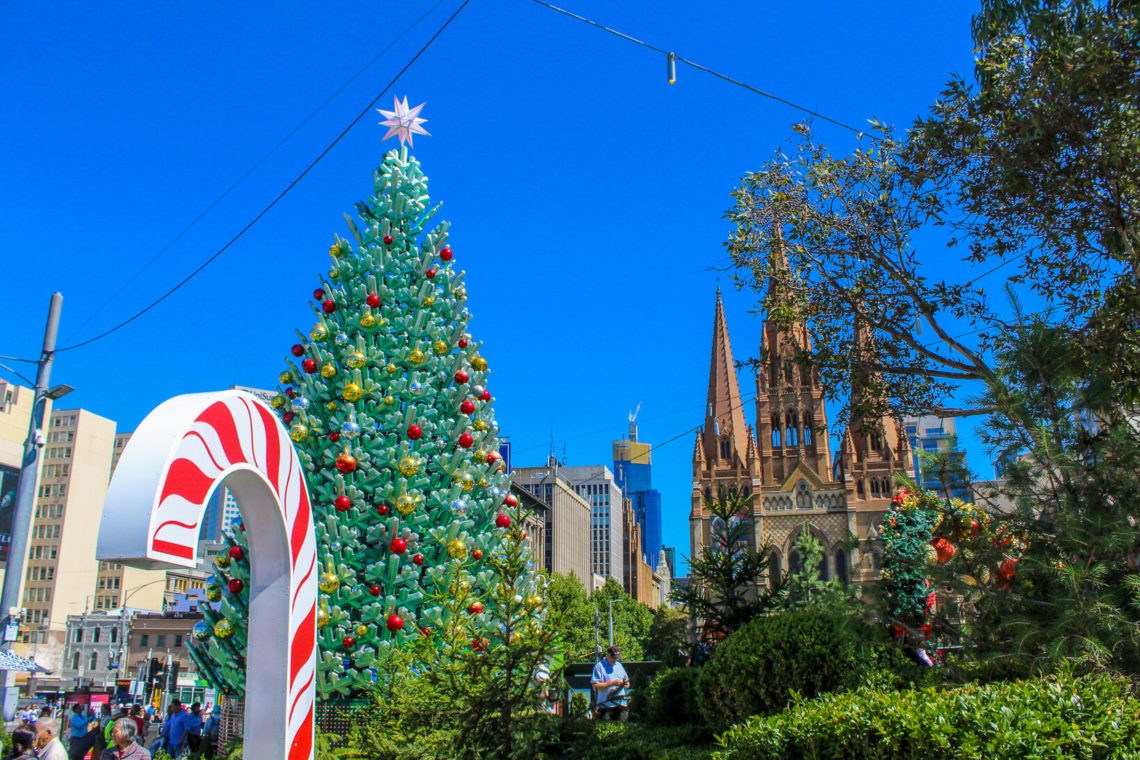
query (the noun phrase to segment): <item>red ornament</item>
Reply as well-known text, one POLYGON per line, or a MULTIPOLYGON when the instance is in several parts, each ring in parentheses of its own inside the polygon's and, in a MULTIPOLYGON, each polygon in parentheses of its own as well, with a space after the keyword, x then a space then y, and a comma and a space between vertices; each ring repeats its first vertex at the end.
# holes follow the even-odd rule
POLYGON ((295 417, 295 413, 291 411, 283 413, 282 419, 285 424, 290 424, 295 417))
POLYGON ((475 407, 474 403, 470 400, 466 400, 462 402, 460 409, 461 413, 467 415, 473 414, 475 407))
POLYGON ((342 641, 343 645, 346 649, 352 649, 355 645, 355 639, 351 636, 345 636, 342 641))
POLYGON ((999 568, 999 575, 1007 582, 1013 579, 1016 574, 1016 559, 1007 558, 1000 563, 999 568))
POLYGON ((325 292, 322 288, 318 288, 313 291, 313 298, 318 301, 322 301, 325 296, 325 292))
POLYGON ((925 638, 930 638, 932 634, 932 627, 930 623, 924 623, 920 629, 922 633, 925 638))
POLYGON ((244 588, 244 583, 240 579, 234 578, 227 583, 228 590, 233 594, 240 594, 244 588))
POLYGON ((483 394, 480 396, 480 400, 485 401, 491 401, 491 395, 489 390, 484 390, 483 394))
POLYGON ((477 614, 483 611, 484 607, 480 602, 474 602, 467 607, 467 612, 472 615, 477 614))
POLYGON ((482 550, 477 548, 472 551, 472 555, 473 559, 478 560, 482 558, 483 554, 482 550))
POLYGON ((944 537, 940 537, 932 543, 936 551, 939 563, 943 565, 947 564, 953 557, 956 552, 956 548, 944 537))
POLYGON ((504 504, 509 507, 513 507, 517 506, 518 502, 517 498, 512 494, 507 494, 504 498, 504 504))
POLYGON ((422 436, 422 430, 420 426, 413 424, 408 427, 407 432, 407 437, 411 440, 419 440, 422 436))
POLYGON ((300 344, 294 344, 291 348, 292 355, 296 357, 300 357, 304 355, 304 347, 300 344))
POLYGON ((229 555, 233 561, 242 561, 244 557, 244 551, 242 547, 238 546, 232 546, 229 551, 229 555))
POLYGON ((318 368, 316 360, 311 359, 307 359, 302 362, 302 368, 304 372, 308 374, 312 374, 316 372, 318 368))
POLYGON ((293 399, 296 397, 296 393, 293 387, 290 386, 285 389, 284 393, 288 398, 293 399))
POLYGON ((458 342, 459 347, 462 348, 466 348, 468 344, 468 342, 466 338, 461 338, 458 342))
POLYGON ((332 299, 326 300, 322 303, 322 310, 327 314, 331 314, 335 312, 337 308, 336 304, 332 299))
POLYGON ((374 294, 369 294, 366 298, 366 302, 368 306, 374 308, 379 307, 381 300, 377 294, 373 293, 374 294))
POLYGON ((424 558, 422 554, 416 553, 412 558, 413 563, 418 566, 423 564, 424 558))
POLYGON ((425 276, 429 279, 433 279, 436 273, 434 269, 429 269, 426 271, 425 276))
POLYGON ((377 511, 380 516, 385 516, 389 514, 390 509, 388 505, 384 504, 380 504, 377 508, 377 511))
POLYGON ((460 370, 455 373, 454 377, 456 384, 463 384, 467 383, 469 379, 469 375, 465 371, 460 370))
POLYGON ((474 441, 473 437, 469 433, 464 433, 459 436, 458 441, 459 446, 463 448, 469 448, 473 445, 474 441))
POLYGON ((488 451, 485 456, 485 459, 488 464, 493 464, 497 460, 499 456, 497 452, 493 451, 488 451))
POLYGON ((335 500, 334 504, 337 511, 341 512, 348 511, 351 507, 351 501, 346 495, 340 495, 335 500))
POLYGON ((383 238, 383 242, 386 244, 391 244, 393 241, 393 237, 389 234, 385 234, 383 238))
POLYGON ((381 592, 381 588, 376 585, 372 585, 369 589, 369 593, 373 596, 378 596, 381 592))
POLYGON ((388 630, 394 633, 402 629, 404 622, 400 616, 393 614, 388 617, 386 623, 388 630))
POLYGON ((476 637, 472 639, 472 649, 476 652, 483 652, 489 644, 489 640, 485 637, 476 637))
POLYGON ((390 546, 391 551, 396 554, 403 554, 407 548, 407 541, 402 538, 396 538, 391 541, 390 546))
POLYGON ((328 437, 330 441, 335 443, 339 441, 340 434, 337 430, 329 433, 328 437))
POLYGON ((440 256, 441 260, 445 261, 449 261, 453 256, 453 252, 448 245, 440 250, 440 256))
POLYGON ((346 452, 338 456, 335 463, 337 470, 344 474, 352 473, 356 469, 357 465, 355 458, 346 452))
POLYGON ((504 514, 501 514, 496 517, 495 523, 497 527, 502 528, 506 528, 510 526, 511 520, 509 516, 504 514))

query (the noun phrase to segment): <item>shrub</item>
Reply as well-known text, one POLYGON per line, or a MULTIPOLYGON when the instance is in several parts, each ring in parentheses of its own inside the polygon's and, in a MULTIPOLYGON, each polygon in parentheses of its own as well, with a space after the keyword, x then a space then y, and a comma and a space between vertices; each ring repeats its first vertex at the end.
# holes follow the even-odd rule
POLYGON ((1074 677, 1063 675, 1041 680, 998 682, 943 691, 932 688, 891 692, 864 690, 802 702, 780 715, 754 718, 725 732, 717 741, 723 749, 714 755, 719 760, 782 760, 786 758, 866 758, 876 760, 908 760, 919 757, 930 760, 1019 760, 1030 757, 1039 760, 1133 758, 1140 756, 1140 705, 1126 681, 1105 676, 1074 677))
POLYGON ((715 730, 721 730, 750 716, 778 712, 791 700, 793 692, 809 698, 841 688, 855 688, 874 665, 869 644, 870 631, 862 621, 840 609, 808 607, 778 615, 755 619, 730 636, 719 645, 699 677, 698 688, 700 707, 708 725, 715 730))
POLYGON ((667 668, 659 672, 656 677, 644 690, 644 719, 652 725, 672 726, 703 723, 697 689, 697 683, 702 668, 667 668))
POLYGON ((693 727, 649 727, 633 724, 597 723, 594 744, 583 754, 584 760, 710 760, 716 748, 701 729, 693 727))

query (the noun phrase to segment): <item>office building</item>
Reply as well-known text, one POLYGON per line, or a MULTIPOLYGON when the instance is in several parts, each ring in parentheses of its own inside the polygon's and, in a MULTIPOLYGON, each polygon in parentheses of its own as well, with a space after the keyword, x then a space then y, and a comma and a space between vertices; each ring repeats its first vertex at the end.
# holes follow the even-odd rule
POLYGON ((913 464, 916 480, 922 488, 935 492, 944 497, 949 493, 951 497, 966 500, 970 498, 969 478, 964 451, 957 446, 956 420, 928 415, 919 417, 906 417, 903 421, 913 455, 913 464))
POLYGON ((614 479, 625 498, 630 499, 641 534, 642 559, 649 565, 655 565, 662 545, 662 510, 660 493, 652 487, 651 468, 651 445, 638 440, 638 432, 635 412, 630 415, 627 439, 613 442, 613 467, 614 479))
POLYGON ((62 685, 68 686, 113 687, 116 679, 131 679, 134 675, 124 660, 126 649, 126 641, 132 617, 143 611, 130 608, 69 615, 66 622, 66 640, 62 661, 62 668, 59 674, 62 685))
POLYGON ((550 466, 557 470, 559 476, 567 481, 576 493, 591 506, 591 522, 590 537, 592 573, 604 579, 612 578, 621 584, 623 574, 622 539, 622 493, 615 481, 612 471, 605 465, 565 466, 551 458, 550 466))
POLYGON ((545 507, 545 526, 543 560, 546 571, 575 575, 587 590, 591 590, 590 534, 591 508, 588 502, 576 493, 571 484, 560 475, 557 466, 516 468, 511 473, 513 484, 537 498, 545 507))

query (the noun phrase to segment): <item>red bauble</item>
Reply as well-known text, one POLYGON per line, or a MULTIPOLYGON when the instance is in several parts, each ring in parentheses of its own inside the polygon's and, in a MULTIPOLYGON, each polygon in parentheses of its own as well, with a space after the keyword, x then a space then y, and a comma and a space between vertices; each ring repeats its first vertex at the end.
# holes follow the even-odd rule
POLYGON ((459 347, 462 348, 466 348, 468 344, 468 342, 466 338, 461 338, 458 342, 459 347))
POLYGON ((302 362, 302 368, 304 372, 308 374, 312 374, 316 372, 318 368, 316 360, 311 359, 307 359, 302 362))
POLYGON ((499 456, 497 452, 493 451, 488 451, 485 456, 485 461, 489 464, 493 464, 497 460, 499 456))
POLYGON ((470 400, 466 400, 462 402, 460 409, 461 413, 468 415, 473 414, 475 407, 474 403, 470 400))
POLYGON ((322 288, 318 288, 313 291, 313 298, 318 301, 323 300, 325 296, 325 292, 322 288))
POLYGON ((300 344, 294 344, 291 348, 292 355, 296 357, 300 357, 304 355, 304 347, 300 344))
POLYGON ((296 393, 293 387, 290 386, 285 389, 284 393, 288 398, 293 399, 296 397, 296 393))
POLYGON ((1016 574, 1016 559, 1007 558, 1000 563, 999 568, 999 575, 1006 581, 1012 580, 1016 574))
POLYGON ((453 252, 448 245, 440 250, 440 259, 446 262, 450 260, 453 256, 453 252))
POLYGON ((228 590, 233 594, 240 594, 244 589, 244 583, 240 579, 234 578, 227 583, 228 590))
POLYGON ((335 431, 329 433, 328 437, 330 441, 335 443, 339 441, 340 433, 335 431))
POLYGON ((233 561, 242 561, 244 557, 244 551, 242 547, 238 546, 232 546, 229 551, 229 555, 233 561))
POLYGON ((407 541, 402 538, 396 538, 391 541, 390 546, 391 551, 396 554, 403 554, 407 548, 407 541))
POLYGON ((332 299, 326 300, 322 303, 322 309, 326 314, 330 314, 335 312, 337 308, 336 304, 332 299))
POLYGON ((373 596, 378 596, 381 592, 381 588, 376 585, 372 585, 369 589, 369 593, 373 596))
POLYGON ((456 384, 462 384, 467 383, 469 379, 469 375, 465 371, 460 370, 455 373, 454 377, 456 384))
POLYGON ((478 560, 483 557, 483 553, 481 549, 474 549, 472 552, 473 559, 478 560))
POLYGON ((334 503, 336 511, 343 512, 349 510, 351 507, 351 501, 346 495, 341 495, 336 498, 334 503))
POLYGON ((413 424, 408 427, 407 431, 407 435, 408 439, 413 440, 419 440, 422 436, 422 430, 420 426, 413 424))
POLYGON ((504 504, 510 507, 515 507, 518 503, 517 498, 511 494, 507 494, 504 498, 504 504))
POLYGON ((384 504, 380 504, 377 508, 377 513, 381 516, 385 516, 389 514, 390 509, 388 505, 384 504))
POLYGON ((355 645, 355 639, 351 636, 345 636, 342 641, 343 645, 346 649, 352 649, 355 645))
POLYGON ((383 242, 386 244, 390 244, 394 241, 393 240, 392 236, 388 234, 385 234, 383 238, 383 242))
POLYGON ((400 616, 393 614, 388 617, 386 623, 388 630, 394 633, 402 629, 404 621, 400 616))
POLYGON ((489 640, 485 637, 477 637, 472 639, 472 649, 476 652, 483 652, 489 644, 489 640))
POLYGON ((504 514, 501 514, 496 517, 495 523, 497 527, 502 528, 506 528, 510 526, 511 522, 510 517, 504 514))
POLYGON ((416 553, 412 558, 413 563, 418 566, 423 564, 424 558, 422 554, 416 553))
POLYGON ((956 548, 945 538, 939 538, 932 543, 936 551, 939 563, 945 565, 951 560, 956 552, 956 548))
POLYGON ((381 303, 381 299, 378 295, 373 293, 367 296, 366 300, 367 306, 374 308, 378 307, 381 303))
POLYGON ((485 401, 490 401, 492 397, 489 390, 484 390, 483 394, 480 396, 480 400, 485 401))
POLYGON ((484 607, 480 602, 474 602, 467 607, 467 612, 472 615, 477 614, 483 611, 484 607))
POLYGON ((290 424, 295 417, 295 413, 291 411, 282 414, 282 419, 285 424, 290 424))
POLYGON ((433 279, 436 273, 434 269, 428 269, 425 274, 425 276, 429 279, 433 279))
POLYGON ((463 448, 469 448, 473 445, 474 441, 473 437, 469 433, 464 433, 459 436, 458 441, 458 445, 463 448))
POLYGON ((354 457, 347 453, 343 453, 337 457, 335 464, 338 471, 345 474, 353 472, 357 468, 357 463, 354 457))

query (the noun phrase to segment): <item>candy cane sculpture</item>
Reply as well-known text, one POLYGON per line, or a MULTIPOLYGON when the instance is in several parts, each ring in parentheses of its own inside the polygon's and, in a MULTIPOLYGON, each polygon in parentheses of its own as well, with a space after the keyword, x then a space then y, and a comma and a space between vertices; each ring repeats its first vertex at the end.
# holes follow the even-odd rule
POLYGON ((165 402, 147 416, 125 447, 111 483, 99 532, 97 558, 143 568, 194 567, 200 525, 211 493, 224 482, 238 503, 249 540, 251 570, 249 616, 249 646, 247 656, 247 692, 245 706, 245 747, 256 747, 256 757, 277 760, 312 760, 316 661, 316 551, 310 504, 301 464, 284 427, 270 408, 249 393, 229 391, 178 396, 165 402))

